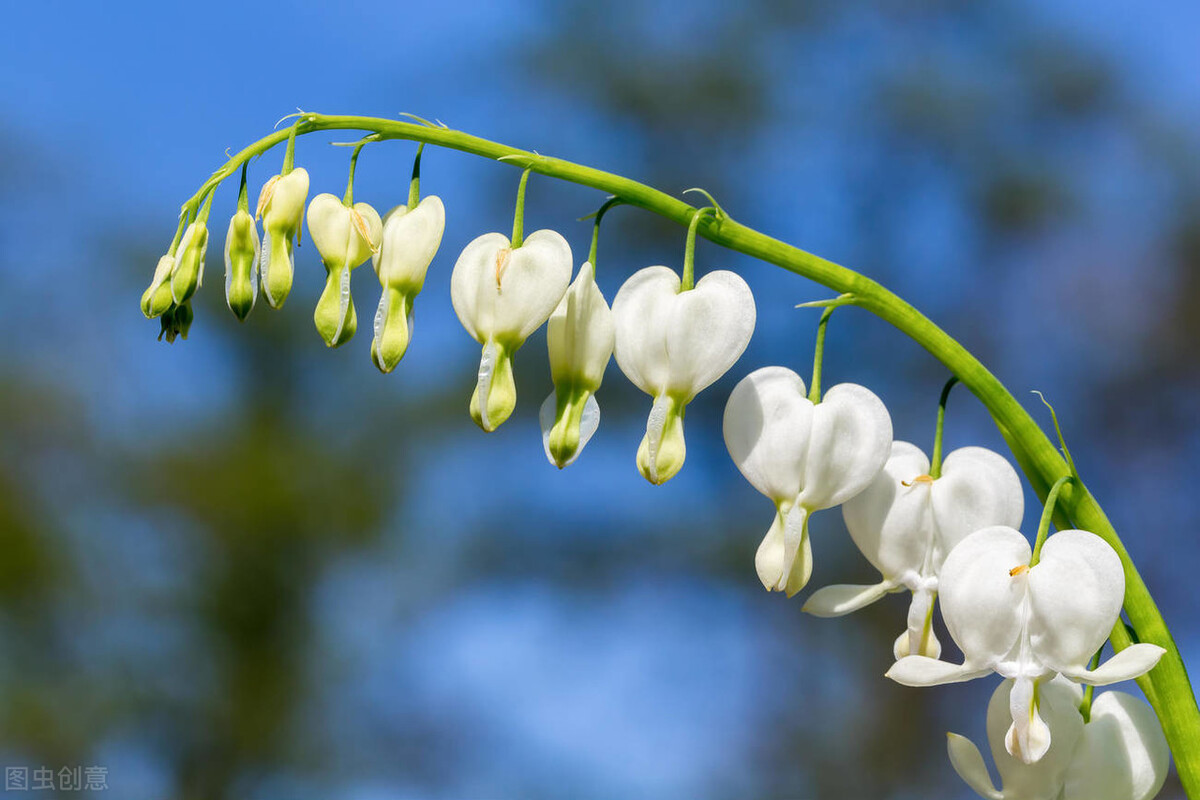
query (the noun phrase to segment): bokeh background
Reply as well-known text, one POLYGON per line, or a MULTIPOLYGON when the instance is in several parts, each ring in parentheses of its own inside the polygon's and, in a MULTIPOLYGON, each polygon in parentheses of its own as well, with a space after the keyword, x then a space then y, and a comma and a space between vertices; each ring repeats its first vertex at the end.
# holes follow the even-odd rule
MULTIPOLYGON (((880 279, 961 338, 1048 424, 1034 388, 1055 402, 1078 464, 1129 545, 1194 670, 1200 668, 1197 347, 1200 270, 1200 6, 1190 0, 1155 3, 921 1, 876 3, 546 0, 539 3, 5 3, 0 68, 0 766, 103 765, 111 796, 132 799, 643 798, 968 798, 944 756, 947 729, 983 740, 983 711, 995 679, 921 692, 882 679, 907 606, 899 595, 844 620, 814 620, 759 586, 751 560, 773 510, 737 473, 720 440, 720 414, 732 383, 755 367, 781 362, 808 374, 816 312, 791 306, 830 295, 824 288, 701 241, 696 269, 737 268, 759 298, 759 329, 740 363, 689 407, 687 468, 663 488, 649 487, 633 466, 649 402, 609 366, 600 431, 577 464, 560 473, 545 462, 535 416, 550 383, 541 332, 518 355, 519 410, 495 435, 480 434, 466 413, 479 351, 452 314, 447 285, 457 251, 478 233, 509 228, 518 170, 446 150, 425 153, 423 189, 447 205, 446 238, 417 306, 414 345, 394 375, 380 376, 368 360, 369 324, 342 350, 327 351, 310 322, 324 274, 308 239, 298 252, 296 287, 282 312, 260 303, 244 326, 223 307, 221 249, 237 181, 221 186, 214 205, 207 277, 188 342, 159 343, 137 300, 173 233, 178 206, 215 167, 297 107, 330 113, 422 114, 466 131, 629 175, 673 192, 704 186, 739 220, 880 279)), ((867 383, 890 405, 897 435, 929 448, 943 369, 916 346, 858 309, 834 315, 825 380, 867 383)), ((606 218, 597 279, 609 298, 637 267, 682 262, 683 230, 625 207, 606 218)), ((526 226, 564 232, 582 261, 599 193, 533 177, 526 226)), ((394 141, 364 151, 355 196, 382 209, 403 201, 414 146, 394 141)), ((814 518, 815 585, 876 580, 832 511, 814 518)), ((297 147, 317 191, 343 191, 349 134, 312 135, 297 147)), ((951 398, 947 444, 1003 445, 976 401, 965 392, 951 398)), ((379 290, 369 267, 353 279, 360 318, 369 321, 379 290)), ((252 165, 252 191, 279 167, 280 149, 252 165)), ((1183 797, 1173 775, 1162 797, 1183 797)))

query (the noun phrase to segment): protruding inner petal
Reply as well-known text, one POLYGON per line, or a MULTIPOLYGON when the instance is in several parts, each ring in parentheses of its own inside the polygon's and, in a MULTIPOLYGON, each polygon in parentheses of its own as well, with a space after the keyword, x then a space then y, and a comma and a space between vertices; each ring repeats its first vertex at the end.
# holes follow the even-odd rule
POLYGON ((900 640, 896 643, 895 654, 898 659, 906 655, 922 655, 937 659, 940 655, 941 646, 933 630, 932 620, 934 603, 937 595, 936 589, 937 583, 936 578, 926 579, 913 591, 907 618, 907 630, 903 636, 904 652, 900 652, 900 640))
POLYGON ((485 432, 492 432, 511 415, 516 403, 516 389, 512 371, 511 353, 504 346, 490 340, 483 347, 476 387, 470 402, 470 412, 473 419, 485 432))
POLYGON ((683 433, 684 404, 670 395, 661 395, 655 398, 647 423, 646 433, 637 451, 637 463, 642 474, 649 482, 659 485, 670 479, 682 468, 686 455, 686 445, 683 433))
POLYGON ((389 373, 395 368, 406 352, 410 341, 413 321, 410 314, 411 300, 401 291, 391 287, 384 287, 374 321, 374 334, 371 346, 371 357, 373 362, 383 373, 389 373))
POLYGON ((808 512, 804 507, 793 505, 779 505, 775 520, 763 540, 756 554, 756 570, 765 588, 769 591, 785 591, 789 597, 801 590, 810 578, 812 566, 811 547, 808 537, 807 524, 808 512))
POLYGON ((1051 744, 1050 730, 1038 713, 1038 688, 1037 681, 1028 677, 1022 676, 1015 679, 1009 700, 1013 723, 1005 736, 1005 745, 1008 753, 1026 764, 1036 763, 1045 755, 1051 744))
POLYGON ((544 447, 548 460, 561 469, 574 461, 597 430, 600 418, 600 409, 594 396, 589 392, 583 392, 574 397, 564 392, 564 398, 560 399, 556 388, 544 401, 539 411, 539 419, 544 447))

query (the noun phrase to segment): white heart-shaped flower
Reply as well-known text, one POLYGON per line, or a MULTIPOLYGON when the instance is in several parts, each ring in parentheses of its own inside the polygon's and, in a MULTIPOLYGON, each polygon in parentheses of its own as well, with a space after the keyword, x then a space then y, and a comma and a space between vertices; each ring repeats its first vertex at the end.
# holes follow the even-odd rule
POLYGON ((509 238, 499 233, 488 233, 476 238, 466 246, 455 265, 451 279, 452 304, 462 325, 483 347, 477 383, 471 402, 471 417, 486 431, 491 431, 507 419, 515 406, 516 390, 512 375, 511 358, 527 337, 545 322, 561 300, 571 279, 572 261, 570 246, 560 234, 550 230, 539 230, 525 238, 520 247, 512 248, 509 238))
POLYGON ((255 215, 263 220, 263 234, 260 266, 263 294, 272 308, 280 308, 290 291, 294 273, 293 242, 299 238, 309 186, 309 175, 304 168, 295 168, 286 175, 277 175, 268 180, 261 189, 255 215))
POLYGON ((370 257, 380 241, 382 222, 374 208, 365 203, 356 203, 349 207, 333 194, 323 193, 314 197, 308 208, 307 221, 311 237, 327 271, 326 285, 313 315, 316 327, 328 346, 337 347, 350 339, 356 331, 357 317, 350 291, 351 271, 370 257))
POLYGON ((616 328, 614 355, 625 376, 654 399, 646 434, 637 453, 640 472, 653 483, 659 484, 673 477, 682 466, 686 452, 682 424, 684 408, 698 393, 722 376, 739 358, 750 341, 757 317, 753 296, 745 281, 733 272, 718 270, 705 274, 690 291, 681 291, 681 278, 666 266, 651 266, 638 271, 625 282, 615 297, 612 310, 616 328))
POLYGON ((1116 622, 1124 596, 1124 576, 1119 557, 1108 544, 1090 532, 1069 529, 1050 536, 1043 546, 1039 563, 1030 568, 1031 550, 1026 538, 1013 528, 994 526, 968 535, 947 557, 940 575, 941 604, 946 626, 965 656, 963 665, 954 665, 919 655, 905 656, 886 673, 901 684, 920 686, 967 680, 992 672, 1016 679, 1010 698, 1012 722, 1005 741, 1008 752, 1028 764, 1038 761, 1050 746, 1050 733, 1037 711, 1038 686, 1056 674, 1097 686, 1137 677, 1153 667, 1165 651, 1154 644, 1142 643, 1125 649, 1095 670, 1088 670, 1088 661, 1106 640, 1116 622))
POLYGON ((837 585, 818 590, 808 600, 803 609, 818 616, 838 616, 855 611, 891 591, 907 589, 912 593, 907 628, 894 643, 895 658, 918 654, 938 658, 941 646, 932 630, 932 614, 942 562, 955 545, 973 531, 994 525, 1020 526, 1025 505, 1020 480, 1012 466, 1001 455, 980 447, 965 447, 948 454, 938 479, 931 478, 929 460, 916 445, 897 440, 883 469, 865 490, 845 503, 842 510, 847 529, 861 552, 880 572, 884 581, 871 586, 837 585))
POLYGON ((840 384, 829 389, 817 405, 807 398, 804 381, 792 370, 782 367, 764 367, 749 374, 736 385, 726 405, 723 427, 726 445, 737 467, 754 487, 775 502, 777 514, 756 555, 756 569, 766 589, 794 594, 806 584, 811 573, 811 553, 807 528, 810 513, 843 503, 864 489, 882 468, 891 446, 892 426, 885 406, 870 390, 855 384, 840 384))
POLYGON ((374 320, 371 353, 372 362, 384 373, 392 371, 402 358, 410 342, 413 324, 412 309, 415 298, 423 288, 427 271, 441 243, 445 222, 444 206, 438 196, 426 196, 411 211, 405 204, 390 210, 383 220, 381 242, 378 252, 371 257, 383 290, 374 320))

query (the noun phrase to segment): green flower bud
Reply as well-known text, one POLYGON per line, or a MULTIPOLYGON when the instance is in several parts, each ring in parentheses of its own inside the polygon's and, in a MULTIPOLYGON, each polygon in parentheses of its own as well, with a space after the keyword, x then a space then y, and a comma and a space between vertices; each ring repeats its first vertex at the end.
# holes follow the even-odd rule
POLYGON ((262 217, 264 234, 260 259, 263 294, 272 308, 281 308, 292 286, 294 268, 293 241, 299 241, 302 220, 309 186, 309 176, 305 169, 297 168, 285 175, 276 175, 264 184, 258 200, 256 216, 262 217))
POLYGON ((141 309, 144 315, 150 319, 161 316, 173 303, 169 279, 175 263, 175 258, 169 254, 160 257, 151 282, 141 298, 141 309))
POLYGON ((180 242, 171 276, 171 293, 176 306, 187 302, 202 284, 204 262, 208 240, 208 231, 204 222, 198 221, 189 224, 180 242))
POLYGON ((238 319, 244 321, 254 306, 258 292, 259 237, 254 219, 246 210, 239 209, 231 219, 225 242, 225 255, 226 277, 225 285, 227 304, 238 319))
POLYGON ((189 302, 181 305, 171 305, 161 316, 161 330, 158 338, 160 341, 165 337, 168 343, 173 343, 177 335, 186 340, 193 318, 193 313, 189 302))

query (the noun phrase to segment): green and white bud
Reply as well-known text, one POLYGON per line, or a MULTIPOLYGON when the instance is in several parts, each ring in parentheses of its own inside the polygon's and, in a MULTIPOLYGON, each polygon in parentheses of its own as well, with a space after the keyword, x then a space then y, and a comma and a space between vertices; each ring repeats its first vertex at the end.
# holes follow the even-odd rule
POLYGON ((611 311, 595 282, 593 265, 586 261, 547 322, 547 342, 554 389, 542 405, 539 416, 542 428, 544 447, 549 460, 560 468, 572 463, 598 428, 600 412, 594 394, 598 390, 614 347, 615 329, 611 311))
POLYGON ((382 222, 377 212, 367 203, 356 203, 350 208, 332 194, 322 193, 315 197, 308 207, 307 220, 310 234, 327 271, 326 285, 315 310, 314 319, 318 331, 329 347, 336 347, 347 341, 354 335, 357 325, 356 311, 350 293, 350 279, 353 268, 365 262, 377 247, 381 237, 382 222))
POLYGON ((204 221, 198 220, 189 224, 184 233, 177 252, 171 275, 170 283, 172 299, 177 306, 187 302, 202 284, 204 262, 208 240, 208 231, 204 221))
POLYGON ((173 255, 168 254, 160 257, 151 282, 141 298, 141 310, 148 319, 158 317, 165 313, 173 303, 169 278, 174 267, 175 259, 173 255))
POLYGON ((254 306, 258 292, 259 274, 259 253, 260 241, 255 221, 247 210, 239 209, 231 219, 225 242, 225 260, 226 274, 225 286, 227 305, 239 320, 244 321, 254 306))
POLYGON ((259 195, 256 215, 263 220, 263 236, 260 263, 263 293, 272 308, 281 308, 292 286, 294 269, 293 241, 299 240, 303 215, 309 187, 309 176, 305 168, 296 168, 287 174, 274 176, 265 183, 259 195))
POLYGON ((374 321, 374 335, 371 346, 371 361, 384 373, 392 371, 407 351, 413 328, 412 309, 415 298, 422 290, 428 268, 440 245, 445 225, 444 205, 438 196, 427 196, 413 210, 402 204, 391 210, 383 220, 382 241, 378 252, 372 259, 383 290, 374 321))

